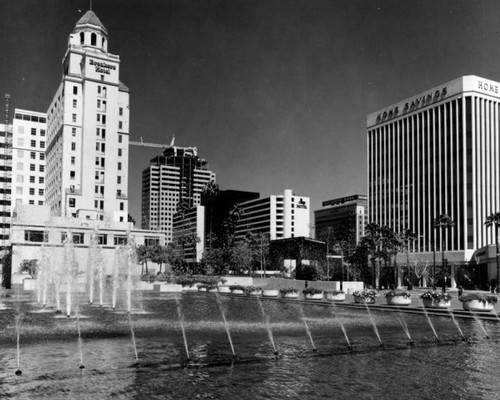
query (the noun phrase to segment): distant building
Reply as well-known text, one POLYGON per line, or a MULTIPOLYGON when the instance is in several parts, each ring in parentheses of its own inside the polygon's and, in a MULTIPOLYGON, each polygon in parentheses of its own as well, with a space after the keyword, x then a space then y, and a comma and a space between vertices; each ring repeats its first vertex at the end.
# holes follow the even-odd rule
POLYGON ((119 80, 120 62, 119 56, 108 52, 108 32, 93 11, 87 11, 80 19, 69 36, 67 49, 62 62, 63 72, 62 81, 47 111, 46 203, 50 208, 53 215, 67 216, 121 222, 127 222, 128 210, 128 194, 129 89, 119 80))
POLYGON ((181 203, 187 210, 200 204, 202 190, 208 182, 215 181, 215 173, 209 170, 207 161, 199 157, 195 147, 182 147, 172 146, 165 149, 162 154, 152 159, 148 168, 143 170, 142 179, 142 209, 141 228, 146 229, 164 231, 168 242, 173 241, 173 218, 181 203))
POLYGON ((367 199, 367 195, 354 195, 330 200, 322 202, 323 208, 314 211, 315 223, 315 237, 324 240, 329 235, 333 238, 340 240, 352 239, 354 245, 358 244, 361 238, 364 234, 365 226, 368 220, 367 199))
POLYGON ((11 202, 12 174, 12 125, 0 124, 0 208, 0 255, 10 248, 11 202))
POLYGON ((236 238, 243 238, 249 233, 262 233, 268 235, 270 240, 303 236, 304 237, 310 237, 310 201, 309 197, 294 195, 290 189, 285 189, 282 195, 272 195, 268 197, 247 201, 239 204, 243 212, 241 219, 237 222, 236 231, 236 238))
POLYGON ((13 177, 11 198, 13 209, 16 204, 45 205, 46 148, 46 114, 42 113, 18 109, 15 109, 13 124, 12 145, 12 177, 13 177))
POLYGON ((174 243, 177 256, 189 263, 200 262, 202 258, 205 247, 206 240, 205 217, 206 207, 200 205, 196 205, 183 213, 181 212, 175 214, 173 218, 172 241, 174 243))

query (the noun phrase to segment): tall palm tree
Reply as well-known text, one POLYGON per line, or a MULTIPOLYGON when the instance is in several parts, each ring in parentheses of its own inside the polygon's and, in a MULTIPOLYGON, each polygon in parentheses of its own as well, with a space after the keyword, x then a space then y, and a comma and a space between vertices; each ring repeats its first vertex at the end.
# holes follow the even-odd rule
POLYGON ((484 223, 488 228, 494 226, 496 249, 496 264, 497 268, 496 289, 497 294, 500 290, 500 266, 499 253, 499 249, 498 230, 500 222, 500 212, 496 212, 488 216, 487 217, 484 223))
POLYGON ((407 264, 408 274, 410 273, 410 269, 409 252, 411 246, 418 238, 418 236, 409 229, 406 229, 401 236, 401 240, 403 245, 405 249, 407 261, 406 264, 407 264))
POLYGON ((210 224, 209 228, 210 232, 209 249, 210 251, 212 248, 212 232, 213 210, 213 204, 220 192, 218 184, 215 183, 215 181, 209 181, 204 187, 202 193, 209 203, 210 209, 210 224))
MULTIPOLYGON (((444 244, 445 230, 451 228, 455 226, 455 222, 451 218, 451 217, 446 214, 441 214, 434 220, 433 225, 434 229, 441 229, 441 244, 442 262, 442 266, 445 267, 444 248, 444 244)), ((433 281, 434 290, 436 285, 435 280, 435 270, 434 272, 433 281)), ((444 290, 446 290, 444 285, 444 290)))

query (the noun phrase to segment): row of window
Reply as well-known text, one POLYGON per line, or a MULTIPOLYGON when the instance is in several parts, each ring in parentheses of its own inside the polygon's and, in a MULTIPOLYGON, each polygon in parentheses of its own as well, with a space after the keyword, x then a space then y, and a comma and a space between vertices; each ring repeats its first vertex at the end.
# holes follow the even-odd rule
MULTIPOLYGON (((23 195, 23 187, 17 186, 16 189, 16 195, 23 195)), ((30 195, 34 196, 35 194, 36 189, 34 188, 29 188, 29 195, 30 195)), ((38 194, 39 196, 43 196, 44 194, 44 189, 38 189, 38 194)))
MULTIPOLYGON (((24 169, 24 163, 20 162, 18 162, 17 165, 17 170, 19 171, 23 171, 24 169)), ((30 164, 30 171, 36 171, 36 164, 30 164)), ((45 170, 45 166, 43 165, 39 165, 38 168, 40 172, 44 172, 45 170)))
MULTIPOLYGON (((44 243, 48 243, 48 232, 40 230, 26 230, 24 233, 24 237, 25 241, 29 242, 44 243)), ((82 232, 71 233, 71 238, 69 241, 75 244, 85 244, 85 234, 82 232)), ((113 235, 113 245, 125 245, 129 242, 127 236, 117 235, 113 235)), ((108 245, 108 234, 99 234, 95 236, 95 240, 97 245, 108 245)), ((62 231, 60 243, 64 243, 68 242, 68 233, 62 231)), ((145 239, 152 243, 158 243, 160 239, 153 238, 145 239)))
POLYGON ((41 117, 19 113, 15 113, 15 117, 13 118, 17 119, 27 121, 35 122, 46 123, 46 119, 45 117, 41 117))

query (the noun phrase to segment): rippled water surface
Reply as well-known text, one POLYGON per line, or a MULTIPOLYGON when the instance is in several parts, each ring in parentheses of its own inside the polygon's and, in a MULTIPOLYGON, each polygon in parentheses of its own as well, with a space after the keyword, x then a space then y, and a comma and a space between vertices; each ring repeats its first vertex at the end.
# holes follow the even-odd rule
POLYGON ((80 318, 56 315, 54 310, 44 310, 28 296, 6 299, 0 306, 0 398, 39 399, 101 399, 105 398, 148 399, 327 399, 343 398, 362 399, 500 399, 500 331, 497 322, 483 322, 488 338, 477 321, 458 319, 459 326, 471 341, 465 343, 450 318, 430 317, 441 340, 438 344, 425 316, 371 311, 383 345, 382 347, 365 310, 277 301, 262 300, 263 315, 255 298, 220 297, 236 355, 234 358, 214 294, 185 294, 179 297, 187 344, 187 353, 174 295, 143 294, 135 299, 130 325, 128 315, 119 309, 81 304, 80 318), (350 353, 340 325, 343 325, 354 350, 350 353), (16 316, 20 316, 19 325, 19 360, 16 341, 16 316), (414 345, 410 346, 403 326, 407 326, 414 345), (78 340, 77 321, 80 325, 81 347, 78 340), (271 338, 280 354, 275 356, 271 338), (16 376, 18 361, 22 375, 16 376), (136 341, 135 349, 132 340, 132 330, 136 341))

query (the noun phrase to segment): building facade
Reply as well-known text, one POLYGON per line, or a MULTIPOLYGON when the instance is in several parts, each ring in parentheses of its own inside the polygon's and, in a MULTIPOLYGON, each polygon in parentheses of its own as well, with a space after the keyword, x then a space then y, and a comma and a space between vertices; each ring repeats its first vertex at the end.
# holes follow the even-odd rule
POLYGON ((290 189, 285 189, 283 194, 247 201, 239 204, 239 206, 242 210, 242 214, 236 225, 235 238, 240 239, 244 238, 248 233, 260 233, 268 235, 270 240, 298 237, 310 237, 310 201, 309 197, 294 195, 290 189))
POLYGON ((41 205, 45 205, 45 179, 46 157, 46 113, 41 113, 19 109, 15 109, 13 123, 12 146, 12 175, 13 179, 11 196, 12 208, 17 204, 41 205))
POLYGON ((174 215, 181 206, 186 210, 200 204, 202 190, 209 181, 215 181, 215 173, 209 170, 207 161, 199 157, 195 147, 184 147, 170 146, 164 150, 162 154, 152 159, 148 168, 143 170, 142 179, 142 187, 141 228, 146 229, 165 231, 167 242, 173 241, 173 223, 174 215))
POLYGON ((500 101, 500 83, 475 76, 464 76, 431 89, 367 116, 368 189, 370 221, 392 227, 399 233, 408 229, 417 235, 418 239, 413 248, 414 252, 426 253, 431 256, 433 251, 445 250, 445 257, 455 264, 469 262, 475 250, 495 241, 493 230, 487 229, 484 223, 487 216, 500 210, 500 140, 499 123, 500 101), (446 213, 455 223, 454 227, 442 230, 433 228, 434 218, 446 213))
MULTIPOLYGON (((12 171, 12 125, 8 124, 0 124, 0 253, 2 256, 10 247, 11 203, 12 171)), ((8 113, 8 108, 5 112, 8 113)), ((8 120, 8 115, 6 119, 8 120)))
POLYGON ((367 199, 367 195, 354 195, 330 200, 322 202, 323 208, 314 211, 315 225, 315 237, 325 240, 329 234, 336 240, 347 240, 352 241, 353 245, 358 244, 360 240, 365 234, 365 226, 368 220, 367 199))
POLYGON ((183 212, 176 213, 173 218, 172 241, 175 245, 175 250, 178 257, 189 263, 201 262, 206 243, 205 216, 206 207, 199 205, 199 204, 183 212))
POLYGON ((120 62, 119 56, 108 52, 108 32, 93 11, 88 11, 82 16, 69 36, 67 49, 62 61, 63 75, 61 83, 47 112, 46 191, 46 201, 53 215, 57 215, 126 222, 128 214, 128 156, 129 126, 129 89, 119 80, 120 62))

